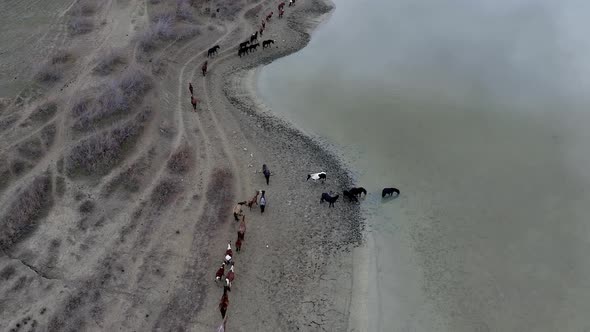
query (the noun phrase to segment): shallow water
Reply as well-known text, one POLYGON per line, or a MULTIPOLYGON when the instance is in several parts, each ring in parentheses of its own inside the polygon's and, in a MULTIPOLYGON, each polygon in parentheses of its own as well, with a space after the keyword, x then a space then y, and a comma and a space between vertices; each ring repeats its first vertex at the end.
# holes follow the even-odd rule
POLYGON ((268 107, 307 131, 334 143, 358 174, 358 183, 370 192, 362 203, 368 216, 367 259, 358 257, 360 272, 355 283, 363 296, 354 299, 367 307, 356 314, 363 331, 590 331, 590 261, 586 256, 590 249, 590 167, 589 95, 590 43, 586 36, 589 4, 581 1, 485 0, 470 1, 382 0, 355 1, 341 0, 329 21, 318 29, 308 47, 294 55, 278 60, 260 71, 259 91, 268 107), (403 194, 397 199, 381 201, 381 188, 391 186, 399 187, 403 194))

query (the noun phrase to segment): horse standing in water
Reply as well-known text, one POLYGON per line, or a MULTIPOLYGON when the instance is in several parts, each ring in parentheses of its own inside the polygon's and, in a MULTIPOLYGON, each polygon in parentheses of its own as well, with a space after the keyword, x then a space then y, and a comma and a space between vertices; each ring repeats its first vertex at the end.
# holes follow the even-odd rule
POLYGON ((207 71, 208 63, 208 61, 205 61, 201 68, 203 76, 205 76, 207 71))
POLYGON ((222 318, 225 318, 228 306, 229 306, 229 298, 227 293, 227 289, 224 288, 224 290, 223 294, 219 303, 219 307, 222 318))

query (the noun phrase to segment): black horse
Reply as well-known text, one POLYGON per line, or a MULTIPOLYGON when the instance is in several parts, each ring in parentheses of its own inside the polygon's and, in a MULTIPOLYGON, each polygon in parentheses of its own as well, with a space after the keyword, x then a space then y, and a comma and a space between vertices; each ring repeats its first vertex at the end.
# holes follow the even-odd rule
POLYGON ((253 44, 248 47, 248 52, 256 50, 256 48, 261 44, 257 43, 255 44, 253 44))
POLYGON ((339 197, 339 195, 337 195, 333 197, 331 196, 327 193, 322 193, 321 200, 320 198, 320 203, 322 203, 325 201, 329 202, 329 207, 333 207, 335 202, 336 202, 339 197))
POLYGON ((214 46, 208 50, 207 57, 209 57, 215 54, 216 54, 220 47, 219 45, 216 45, 214 46))
POLYGON ((347 198, 352 202, 358 202, 357 196, 353 194, 349 191, 345 190, 343 192, 343 196, 347 198))
POLYGON ((263 164, 262 169, 262 173, 263 173, 266 180, 267 185, 269 185, 269 180, 271 173, 269 169, 266 164, 263 164))
POLYGON ((239 57, 243 57, 242 56, 247 54, 249 50, 249 48, 247 47, 243 47, 245 48, 240 48, 238 52, 239 57))
POLYGON ((252 43, 257 40, 258 36, 258 31, 255 32, 255 33, 251 35, 250 39, 250 43, 252 43))
POLYGON ((271 44, 274 44, 274 40, 271 39, 263 41, 262 46, 263 48, 270 47, 271 44))
POLYGON ((239 48, 244 48, 251 42, 248 40, 239 44, 239 48))
POLYGON ((396 197, 399 196, 400 192, 397 188, 384 188, 382 192, 382 198, 386 197, 387 195, 392 196, 393 196, 393 193, 396 193, 396 197))
POLYGON ((361 194, 367 195, 367 191, 362 187, 357 187, 359 188, 354 187, 349 190, 349 193, 356 196, 361 196, 361 194))

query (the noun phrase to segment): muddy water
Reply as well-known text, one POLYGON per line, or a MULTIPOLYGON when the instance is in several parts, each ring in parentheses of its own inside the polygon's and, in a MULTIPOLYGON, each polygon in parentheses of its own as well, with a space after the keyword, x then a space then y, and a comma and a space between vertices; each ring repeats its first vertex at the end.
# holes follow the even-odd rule
POLYGON ((580 1, 503 0, 499 1, 341 0, 329 21, 320 27, 307 48, 261 69, 258 89, 268 107, 306 131, 332 143, 357 172, 358 182, 370 192, 363 203, 368 219, 367 246, 358 252, 351 330, 386 331, 590 331, 590 260, 586 257, 590 249, 590 158, 589 41, 585 35, 589 28, 585 17, 590 5, 580 1), (381 200, 382 187, 397 186, 403 193, 398 199, 381 200))

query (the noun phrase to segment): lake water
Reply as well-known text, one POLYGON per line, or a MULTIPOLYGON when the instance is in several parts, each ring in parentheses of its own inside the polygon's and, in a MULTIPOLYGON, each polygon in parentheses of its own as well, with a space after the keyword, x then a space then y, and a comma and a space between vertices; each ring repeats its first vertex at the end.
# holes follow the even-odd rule
POLYGON ((590 3, 582 1, 499 0, 344 0, 336 2, 336 9, 329 21, 318 28, 309 46, 260 70, 259 91, 267 106, 306 131, 332 142, 358 174, 358 184, 368 189, 369 194, 363 203, 368 219, 367 247, 358 253, 354 311, 362 331, 590 331, 590 129, 590 40, 587 36, 590 3), (396 186, 403 192, 398 199, 382 201, 380 195, 382 187, 396 186))

